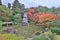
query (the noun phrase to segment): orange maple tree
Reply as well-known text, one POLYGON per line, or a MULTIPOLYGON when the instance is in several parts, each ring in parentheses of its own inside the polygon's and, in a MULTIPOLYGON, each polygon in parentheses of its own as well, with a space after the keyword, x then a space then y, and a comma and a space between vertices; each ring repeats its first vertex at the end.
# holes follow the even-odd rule
POLYGON ((33 15, 33 14, 35 10, 33 7, 31 8, 26 12, 29 20, 32 20, 32 18, 34 22, 42 23, 46 21, 48 21, 48 22, 56 19, 57 17, 52 13, 48 12, 44 13, 38 12, 33 15))
POLYGON ((45 21, 51 21, 56 19, 56 16, 51 13, 38 13, 34 14, 34 21, 36 22, 43 23, 45 21))

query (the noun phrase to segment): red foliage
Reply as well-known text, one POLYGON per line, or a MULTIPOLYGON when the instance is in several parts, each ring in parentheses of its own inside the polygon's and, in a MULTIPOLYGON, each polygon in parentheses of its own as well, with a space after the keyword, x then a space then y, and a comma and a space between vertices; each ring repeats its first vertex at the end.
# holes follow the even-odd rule
POLYGON ((34 21, 34 22, 38 22, 41 23, 45 21, 51 21, 56 19, 56 16, 52 14, 54 13, 45 12, 47 13, 39 13, 39 12, 34 14, 33 16, 33 14, 35 10, 33 7, 31 8, 26 12, 29 20, 32 20, 32 16, 34 21))
POLYGON ((28 12, 26 12, 28 17, 28 19, 32 20, 31 19, 32 17, 32 13, 28 12))
POLYGON ((34 11, 36 10, 32 7, 25 13, 27 13, 28 19, 30 19, 31 21, 34 11))
POLYGON ((34 13, 35 9, 32 7, 28 10, 32 13, 34 13))
POLYGON ((34 19, 35 23, 36 21, 40 23, 44 22, 45 21, 51 21, 56 19, 56 15, 55 17, 52 13, 38 13, 34 15, 34 19))

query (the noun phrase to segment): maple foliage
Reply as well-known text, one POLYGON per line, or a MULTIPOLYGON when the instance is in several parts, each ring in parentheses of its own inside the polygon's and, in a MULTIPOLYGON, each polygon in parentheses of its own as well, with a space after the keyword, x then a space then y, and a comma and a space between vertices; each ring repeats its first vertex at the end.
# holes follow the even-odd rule
POLYGON ((28 19, 32 20, 31 19, 32 17, 32 13, 28 12, 26 12, 27 14, 28 19))
POLYGON ((29 20, 32 20, 32 18, 34 22, 42 23, 48 21, 48 22, 56 19, 57 18, 53 13, 47 12, 46 13, 38 12, 34 14, 33 14, 35 10, 34 8, 31 8, 26 12, 29 20))
POLYGON ((28 10, 32 13, 36 12, 35 11, 35 8, 32 7, 28 10))
POLYGON ((29 20, 31 20, 34 12, 36 10, 32 7, 26 12, 29 20))
POLYGON ((47 13, 49 12, 45 13, 38 13, 34 14, 34 19, 35 23, 36 21, 40 23, 42 23, 46 21, 51 21, 56 19, 56 16, 51 13, 47 13))

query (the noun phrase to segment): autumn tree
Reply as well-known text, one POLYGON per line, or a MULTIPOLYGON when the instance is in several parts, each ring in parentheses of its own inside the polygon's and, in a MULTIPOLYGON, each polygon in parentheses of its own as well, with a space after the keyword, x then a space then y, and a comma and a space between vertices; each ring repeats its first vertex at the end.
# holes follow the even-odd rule
POLYGON ((55 17, 52 13, 47 13, 49 12, 45 13, 39 13, 34 15, 34 21, 44 25, 47 26, 51 25, 48 23, 56 19, 56 15, 55 17))
POLYGON ((26 12, 29 20, 31 20, 32 16, 32 13, 28 12, 26 12))
POLYGON ((54 20, 56 19, 56 16, 52 15, 54 14, 48 13, 44 13, 40 14, 41 13, 38 14, 35 14, 35 18, 36 16, 37 15, 38 19, 39 18, 38 22, 42 23, 42 22, 54 20))
POLYGON ((33 15, 35 11, 36 10, 32 7, 26 12, 29 20, 32 20, 33 15))

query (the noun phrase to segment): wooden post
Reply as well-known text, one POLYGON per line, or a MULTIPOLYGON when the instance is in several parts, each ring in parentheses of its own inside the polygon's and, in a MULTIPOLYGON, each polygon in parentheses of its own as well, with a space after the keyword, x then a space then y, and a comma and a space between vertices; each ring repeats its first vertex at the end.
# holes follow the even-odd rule
POLYGON ((7 22, 7 26, 8 28, 8 24, 7 22))

